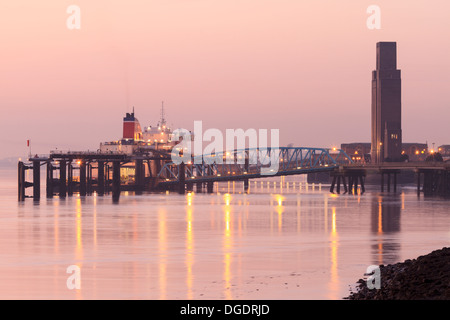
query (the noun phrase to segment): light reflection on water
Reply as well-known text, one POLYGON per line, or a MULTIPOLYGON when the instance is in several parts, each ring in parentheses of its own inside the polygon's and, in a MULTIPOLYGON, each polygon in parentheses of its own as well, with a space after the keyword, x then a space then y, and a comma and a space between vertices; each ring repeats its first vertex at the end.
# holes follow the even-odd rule
POLYGON ((326 186, 279 178, 266 181, 251 181, 249 191, 245 193, 241 182, 224 183, 216 186, 214 194, 190 193, 183 195, 170 193, 135 195, 131 192, 122 195, 118 205, 113 205, 110 196, 69 197, 65 199, 41 199, 38 205, 27 199, 24 203, 18 203, 14 191, 6 191, 1 195, 0 220, 0 298, 85 299, 341 299, 348 294, 350 286, 363 275, 369 265, 393 263, 423 254, 449 245, 450 218, 447 200, 417 198, 414 189, 403 188, 398 194, 379 193, 368 189, 365 195, 340 195, 328 194, 326 186), (81 269, 81 290, 69 290, 66 285, 68 265, 78 265, 81 269))

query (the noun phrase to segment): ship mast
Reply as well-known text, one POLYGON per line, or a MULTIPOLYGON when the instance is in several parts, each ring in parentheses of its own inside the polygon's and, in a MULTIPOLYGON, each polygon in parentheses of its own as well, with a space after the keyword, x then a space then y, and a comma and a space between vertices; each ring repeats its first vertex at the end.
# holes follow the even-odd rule
POLYGON ((166 123, 164 109, 164 101, 162 101, 161 114, 160 126, 163 127, 165 127, 166 123))

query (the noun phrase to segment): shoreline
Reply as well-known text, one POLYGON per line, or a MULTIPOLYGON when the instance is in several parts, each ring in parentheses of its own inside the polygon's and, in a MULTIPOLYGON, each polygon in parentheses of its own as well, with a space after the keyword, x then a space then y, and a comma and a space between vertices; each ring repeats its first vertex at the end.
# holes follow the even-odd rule
POLYGON ((343 298, 349 300, 450 300, 450 247, 444 247, 428 254, 420 256, 415 259, 408 259, 403 262, 387 265, 380 265, 380 288, 369 289, 367 285, 367 279, 359 279, 356 284, 356 292, 350 292, 349 296, 343 298))

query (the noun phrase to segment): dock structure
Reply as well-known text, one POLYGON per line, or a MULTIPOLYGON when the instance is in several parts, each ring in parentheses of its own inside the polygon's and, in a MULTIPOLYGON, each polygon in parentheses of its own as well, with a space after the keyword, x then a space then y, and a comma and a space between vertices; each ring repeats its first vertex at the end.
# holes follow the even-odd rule
POLYGON ((334 193, 336 187, 336 193, 339 194, 341 193, 341 182, 344 189, 344 193, 354 194, 358 194, 358 184, 360 187, 360 194, 363 194, 365 191, 365 178, 366 174, 365 170, 347 170, 341 167, 340 167, 330 173, 332 178, 332 182, 330 188, 330 192, 334 193))
MULTIPOLYGON (((361 183, 362 192, 364 192, 363 181, 363 177, 369 173, 379 174, 381 176, 380 187, 380 192, 397 192, 398 183, 397 182, 397 176, 403 172, 413 172, 417 178, 417 194, 446 196, 450 196, 450 163, 434 161, 424 161, 420 162, 387 162, 376 164, 362 164, 358 163, 350 164, 341 167, 335 171, 334 175, 348 175, 353 174, 359 176, 361 183)), ((329 191, 334 191, 334 189, 329 191)))
POLYGON ((139 194, 147 187, 157 186, 157 171, 161 162, 169 161, 170 157, 163 152, 154 151, 143 154, 137 154, 131 155, 116 153, 84 152, 52 152, 48 155, 36 155, 28 159, 29 165, 19 160, 18 167, 18 200, 23 201, 27 198, 31 198, 35 201, 39 201, 41 196, 40 186, 41 174, 41 167, 46 165, 46 197, 51 198, 56 195, 62 198, 73 195, 75 191, 81 196, 87 196, 95 192, 99 197, 111 192, 114 201, 119 201, 120 191, 132 190, 139 194), (121 168, 126 166, 134 168, 134 180, 130 181, 123 181, 121 174, 121 168), (26 170, 32 170, 32 182, 26 182, 26 170), (26 196, 26 188, 33 188, 32 196, 26 196))
POLYGON ((57 195, 62 199, 77 193, 81 196, 87 196, 95 193, 100 196, 111 193, 114 202, 119 201, 121 191, 133 191, 139 195, 145 191, 170 190, 182 194, 193 191, 196 184, 197 192, 202 192, 205 185, 207 193, 213 193, 214 183, 228 181, 243 181, 244 192, 248 192, 249 180, 277 176, 298 175, 318 172, 329 173, 332 179, 330 189, 331 193, 365 194, 365 179, 368 174, 376 173, 381 175, 381 192, 397 192, 397 175, 405 171, 414 172, 417 177, 417 194, 450 196, 450 164, 442 162, 388 162, 375 164, 353 163, 348 155, 341 150, 331 154, 329 149, 311 148, 294 148, 290 147, 270 150, 272 161, 276 161, 276 171, 268 175, 262 173, 263 169, 269 169, 261 157, 256 163, 252 157, 261 155, 261 151, 248 149, 204 156, 200 162, 193 156, 189 162, 174 163, 168 152, 156 150, 132 154, 92 152, 52 152, 48 155, 30 157, 28 163, 18 162, 18 200, 23 201, 29 197, 38 202, 41 196, 40 183, 42 166, 46 166, 46 197, 51 198, 57 195), (234 163, 219 163, 208 161, 208 157, 225 158, 241 159, 234 163), (32 170, 32 182, 26 181, 26 170, 32 170), (32 195, 27 196, 25 190, 32 187, 32 195), (128 174, 121 174, 122 169, 129 170, 128 174))

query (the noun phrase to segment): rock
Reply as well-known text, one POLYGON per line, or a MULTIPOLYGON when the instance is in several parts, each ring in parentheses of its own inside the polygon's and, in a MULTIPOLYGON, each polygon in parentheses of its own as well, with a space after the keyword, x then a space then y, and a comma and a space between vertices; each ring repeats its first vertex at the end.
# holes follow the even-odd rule
POLYGON ((351 300, 450 300, 450 248, 444 248, 432 252, 428 255, 420 256, 416 259, 408 259, 401 263, 390 265, 380 265, 381 285, 381 289, 369 289, 365 280, 360 278, 357 282, 357 292, 351 292, 349 296, 344 298, 351 300))

